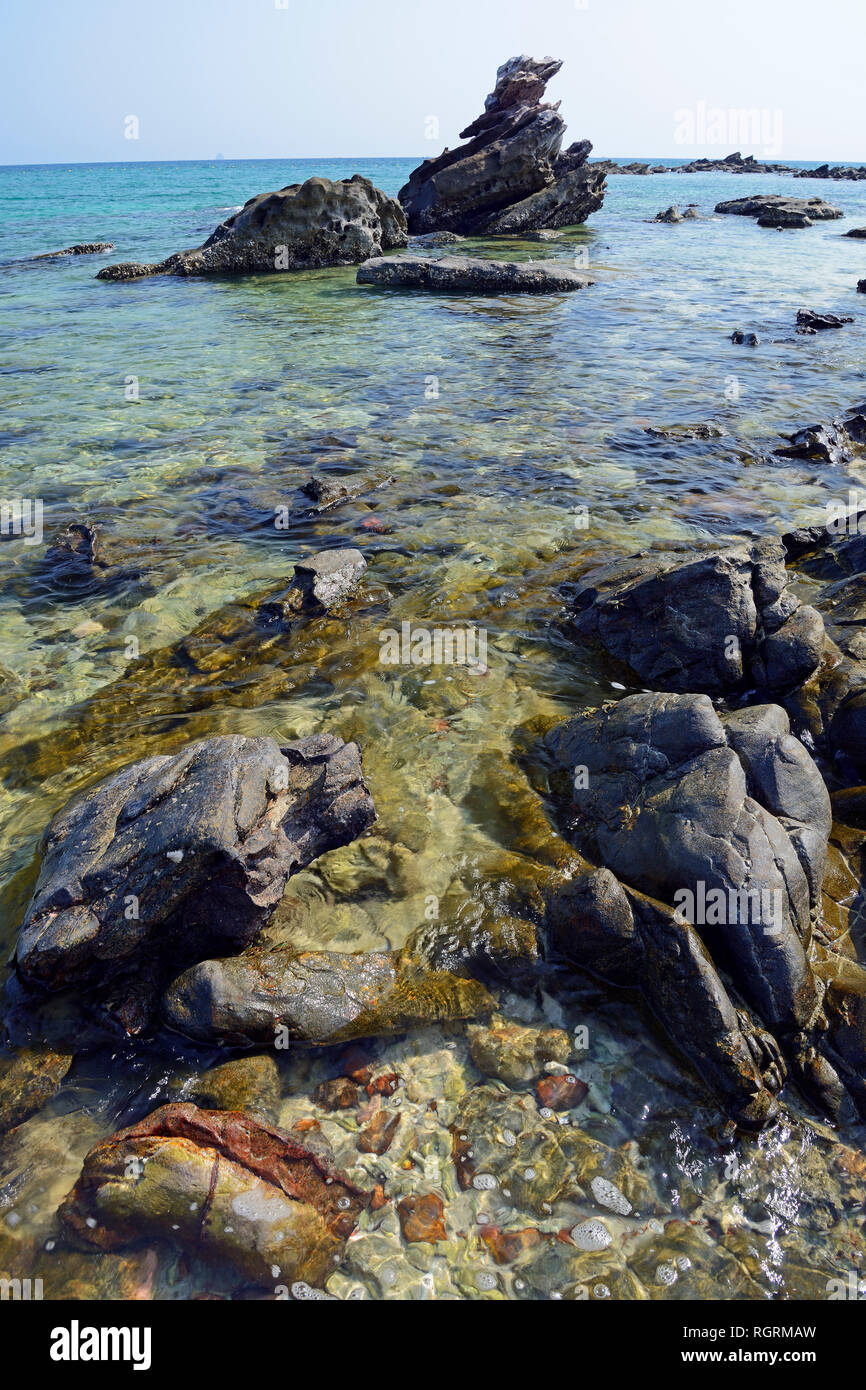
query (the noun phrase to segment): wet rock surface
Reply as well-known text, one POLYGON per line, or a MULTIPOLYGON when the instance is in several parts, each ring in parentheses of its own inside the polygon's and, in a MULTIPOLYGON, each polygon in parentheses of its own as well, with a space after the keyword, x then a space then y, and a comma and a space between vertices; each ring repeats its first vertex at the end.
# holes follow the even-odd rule
POLYGON ((103 990, 116 979, 120 1002, 113 1005, 135 1032, 149 1014, 148 997, 159 978, 222 949, 239 950, 252 939, 279 902, 288 879, 319 854, 351 840, 371 823, 376 813, 362 776, 359 749, 331 736, 315 736, 280 749, 274 740, 228 736, 191 744, 179 753, 136 763, 73 802, 54 819, 46 835, 40 877, 19 933, 16 960, 23 979, 54 991, 65 986, 103 990))
POLYGON ((109 242, 88 242, 74 244, 64 249, 38 255, 31 259, 35 261, 52 260, 64 257, 104 253, 114 249, 114 244, 109 242))
POLYGON ((544 263, 509 262, 455 255, 435 259, 421 256, 402 255, 371 260, 359 269, 357 279, 359 284, 369 284, 387 288, 483 294, 518 293, 544 294, 579 290, 593 283, 590 277, 556 261, 544 263))
POLYGON ((407 243, 406 220, 399 203, 374 187, 370 181, 357 174, 350 179, 333 181, 317 176, 274 192, 261 194, 249 200, 240 211, 219 225, 201 247, 177 253, 157 264, 123 263, 102 269, 96 277, 105 280, 127 280, 155 274, 185 275, 264 273, 355 264, 407 243))
POLYGON ((778 194, 761 194, 720 202, 714 207, 717 213, 755 217, 763 226, 796 227, 806 227, 819 220, 832 220, 844 216, 844 212, 819 197, 804 199, 778 194))
POLYGON ((577 142, 561 153, 565 124, 556 107, 542 101, 548 81, 560 70, 561 61, 550 58, 536 60, 521 54, 499 67, 495 88, 486 99, 484 113, 460 132, 464 144, 418 166, 398 195, 413 235, 442 231, 474 235, 510 234, 582 223, 603 204, 605 172, 587 165, 590 142, 577 142))
POLYGON ((772 691, 798 685, 815 671, 823 652, 824 628, 817 610, 802 604, 790 591, 781 542, 769 541, 753 547, 713 553, 685 564, 651 554, 601 567, 585 577, 569 605, 569 625, 579 637, 595 637, 612 656, 625 663, 642 681, 657 689, 725 694, 753 685, 772 691))
POLYGON ((224 1260, 250 1281, 271 1288, 300 1279, 318 1286, 330 1272, 369 1195, 348 1183, 297 1140, 239 1113, 201 1110, 189 1103, 161 1107, 147 1118, 95 1146, 86 1157, 80 1178, 62 1205, 60 1216, 65 1228, 85 1246, 111 1252, 148 1235, 224 1260))

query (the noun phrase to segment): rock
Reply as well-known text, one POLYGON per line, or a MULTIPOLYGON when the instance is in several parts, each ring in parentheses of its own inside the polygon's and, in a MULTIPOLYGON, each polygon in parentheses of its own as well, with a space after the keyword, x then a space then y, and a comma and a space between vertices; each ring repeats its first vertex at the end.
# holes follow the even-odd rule
POLYGON ((157 274, 187 275, 274 272, 355 264, 407 244, 406 219, 400 204, 374 187, 370 181, 356 173, 351 179, 335 181, 318 177, 249 199, 241 210, 222 223, 200 247, 177 253, 157 264, 143 266, 132 262, 106 267, 97 274, 99 279, 122 280, 157 274))
POLYGON ((479 294, 528 293, 544 294, 578 290, 594 283, 588 276, 556 261, 518 263, 460 256, 448 256, 437 259, 408 255, 375 259, 360 267, 357 276, 358 283, 390 288, 479 294))
POLYGON ((859 239, 866 239, 866 227, 860 227, 847 230, 843 235, 847 237, 859 239))
POLYGON ((777 456, 798 458, 829 463, 835 466, 841 466, 851 461, 852 455, 847 434, 842 421, 836 420, 827 425, 817 424, 806 427, 789 436, 789 445, 776 448, 773 452, 777 456))
POLYGON ((359 1103, 359 1087, 345 1076, 324 1081, 317 1086, 313 1093, 313 1100, 316 1105, 328 1111, 344 1110, 357 1107, 359 1103))
POLYGON ((283 606, 286 611, 301 609, 310 612, 330 611, 337 608, 354 594, 367 568, 363 554, 354 547, 320 551, 309 559, 298 562, 294 568, 294 580, 283 606))
POLYGON ((538 1080, 535 1089, 540 1104, 545 1108, 556 1111, 573 1109, 585 1099, 589 1090, 588 1085, 571 1074, 547 1076, 538 1080))
POLYGON ((857 292, 866 293, 866 278, 859 280, 857 286, 857 292))
POLYGON ((34 261, 39 261, 63 257, 95 254, 107 252, 114 249, 114 244, 106 242, 92 242, 75 244, 62 250, 54 251, 50 253, 43 253, 31 258, 34 261))
POLYGON ((512 234, 584 222, 603 203, 605 171, 586 165, 592 144, 578 141, 561 154, 565 124, 555 108, 541 102, 548 81, 558 72, 562 62, 548 57, 538 61, 521 54, 499 67, 495 89, 486 99, 484 113, 462 131, 460 138, 468 142, 420 164, 398 195, 413 235, 441 231, 472 235, 512 234))
POLYGON ((52 822, 45 837, 41 872, 18 938, 15 961, 24 980, 55 990, 65 986, 102 991, 124 976, 120 990, 134 1002, 119 1006, 120 1014, 143 1012, 134 1028, 150 1014, 148 1000, 139 998, 142 988, 216 952, 241 950, 272 915, 289 877, 327 850, 347 843, 373 822, 376 812, 362 777, 359 748, 323 733, 280 748, 272 739, 223 736, 192 743, 179 752, 134 763, 72 801, 52 822))
POLYGON ((80 1177, 60 1208, 60 1217, 68 1232, 86 1247, 110 1252, 144 1238, 161 1239, 234 1268, 241 1279, 269 1288, 302 1280, 319 1287, 330 1273, 369 1198, 293 1138, 244 1114, 202 1110, 186 1103, 162 1106, 145 1119, 99 1143, 86 1156, 80 1177))
POLYGON ((803 608, 789 591, 782 542, 768 541, 753 547, 711 553, 682 565, 660 556, 643 556, 601 567, 585 576, 570 606, 569 626, 578 636, 596 638, 612 656, 626 663, 642 682, 658 690, 725 693, 757 684, 771 691, 803 683, 817 667, 823 654, 823 623, 814 608, 803 608))
POLYGON ((798 331, 802 330, 815 330, 820 331, 833 328, 838 328, 854 321, 852 316, 841 316, 830 313, 819 314, 809 310, 800 310, 797 314, 798 331))
POLYGON ((699 215, 695 205, 689 205, 682 214, 683 220, 699 220, 699 215))
POLYGON ((654 437, 688 440, 707 440, 725 437, 726 431, 720 426, 701 422, 693 424, 689 423, 680 423, 668 426, 645 426, 645 432, 654 437))
POLYGON ((72 1054, 30 1049, 20 1049, 15 1052, 0 1051, 0 1134, 6 1134, 41 1109, 58 1091, 73 1061, 72 1054))
POLYGON ((854 692, 843 701, 833 716, 829 731, 830 745, 835 756, 844 762, 851 764, 861 778, 866 777, 866 688, 854 692))
POLYGON ((471 1026, 468 1030, 470 1054, 475 1065, 484 1075, 503 1081, 509 1086, 516 1087, 529 1083, 546 1062, 566 1063, 571 1055, 572 1046, 570 1036, 561 1029, 537 1029, 504 1020, 495 1020, 488 1026, 471 1026))
POLYGON ((735 330, 731 336, 731 341, 735 344, 739 345, 756 346, 760 343, 758 337, 754 332, 748 332, 741 330, 735 330))
POLYGON ((275 1058, 267 1053, 236 1058, 212 1068, 181 1084, 178 1099, 194 1102, 199 1107, 210 1110, 245 1111, 261 1116, 267 1122, 273 1121, 278 1113, 281 1093, 279 1074, 275 1058))
MULTIPOLYGON (((787 715, 776 705, 742 709, 720 719, 706 696, 634 695, 560 727, 548 736, 548 750, 562 773, 555 786, 578 808, 570 817, 577 846, 591 861, 602 864, 628 889, 624 900, 610 883, 605 897, 589 879, 566 890, 564 911, 551 917, 562 950, 595 965, 597 973, 626 982, 622 964, 630 961, 643 988, 653 993, 652 971, 660 969, 658 1002, 667 997, 664 971, 676 968, 680 1009, 688 1013, 694 1042, 685 1045, 711 1083, 727 1087, 737 1074, 725 1072, 737 1030, 718 981, 712 982, 703 965, 686 971, 685 939, 677 943, 675 922, 691 923, 787 1051, 801 1085, 831 1114, 842 1114, 846 1101, 837 1058, 825 1049, 821 1001, 809 954, 812 916, 819 907, 831 820, 829 797, 817 768, 801 743, 790 735, 787 715), (640 957, 646 946, 638 926, 649 907, 634 891, 676 910, 664 941, 657 915, 649 941, 655 965, 640 957), (711 1038, 719 1028, 717 1056, 705 1054, 698 1037, 711 1038), (716 1022, 697 1023, 712 996, 716 1022), (682 996, 689 978, 698 991, 687 1009, 682 996)), ((785 1076, 772 1057, 773 1038, 756 1034, 748 1046, 774 1090, 785 1076)), ((679 1027, 677 1010, 665 1026, 679 1027)), ((866 1030, 859 1044, 866 1059, 866 1030)))
POLYGON ((379 1110, 373 1117, 369 1125, 358 1135, 357 1146, 360 1153, 372 1153, 380 1156, 387 1151, 394 1138, 401 1118, 399 1114, 391 1115, 385 1110, 379 1110))
POLYGON ((397 1212, 403 1238, 407 1243, 416 1243, 423 1242, 432 1243, 448 1240, 444 1222, 444 1203, 437 1193, 406 1196, 397 1205, 397 1212))
POLYGON ((93 581, 95 568, 101 565, 98 528, 88 522, 73 522, 51 540, 44 554, 41 569, 50 574, 52 581, 60 585, 78 588, 93 581))
POLYGON ((495 1261, 499 1265, 512 1263, 528 1251, 540 1245, 543 1238, 538 1228, 532 1227, 515 1230, 503 1231, 498 1227, 487 1223, 480 1229, 480 1236, 495 1261))
POLYGON ((314 514, 322 514, 345 502, 361 498, 388 485, 394 481, 394 474, 382 474, 377 476, 364 478, 350 477, 342 478, 331 476, 313 475, 302 485, 301 490, 314 504, 309 511, 314 514))
POLYGON ((819 197, 807 200, 778 194, 764 194, 751 196, 718 203, 715 208, 716 213, 748 216, 763 219, 762 226, 808 226, 814 221, 841 218, 844 214, 841 209, 832 206, 819 197))
POLYGON ((493 1002, 482 985, 444 972, 401 971, 389 953, 310 952, 293 955, 284 951, 250 951, 234 958, 207 960, 180 974, 165 995, 164 1014, 171 1027, 201 1041, 262 1045, 273 1044, 277 1028, 286 1028, 289 1039, 299 1042, 334 1043, 358 1038, 386 1035, 434 1022, 489 1013, 493 1002))
POLYGON ((654 219, 655 222, 671 224, 682 222, 683 216, 679 211, 677 205, 671 205, 664 211, 657 213, 654 219))
POLYGON ((411 237, 410 244, 423 247, 436 248, 458 244, 466 239, 455 232, 441 230, 411 237))

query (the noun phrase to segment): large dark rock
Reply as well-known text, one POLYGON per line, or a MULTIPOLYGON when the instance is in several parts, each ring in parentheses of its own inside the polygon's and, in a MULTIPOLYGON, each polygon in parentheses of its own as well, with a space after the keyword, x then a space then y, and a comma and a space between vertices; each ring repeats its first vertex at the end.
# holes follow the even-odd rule
POLYGON ((390 288, 480 294, 515 293, 552 293, 578 290, 594 283, 588 276, 556 261, 518 263, 455 255, 436 258, 407 255, 377 258, 361 266, 357 274, 358 283, 390 288))
POLYGON ((123 263, 101 269, 97 279, 126 280, 159 273, 188 276, 210 274, 269 272, 356 264, 387 250, 407 245, 406 219, 400 204, 377 189, 369 180, 357 174, 350 179, 335 181, 319 177, 250 199, 240 211, 218 226, 201 247, 175 254, 154 265, 123 263))
POLYGON ((326 851, 350 842, 376 819, 372 800, 363 780, 359 749, 330 735, 316 735, 279 748, 272 739, 234 735, 195 742, 178 753, 137 762, 71 802, 52 822, 45 838, 41 873, 18 937, 17 968, 26 981, 54 990, 69 986, 102 991, 120 976, 114 991, 127 1001, 117 1008, 122 1018, 141 1009, 146 1019, 148 990, 197 960, 242 949, 274 912, 289 877, 326 851))
POLYGON ((844 216, 843 211, 827 203, 820 197, 805 199, 778 194, 759 194, 718 203, 715 208, 716 213, 748 216, 760 219, 765 226, 806 226, 817 220, 837 219, 844 216))
POLYGON ((43 253, 30 258, 35 261, 50 260, 71 256, 87 255, 104 253, 114 249, 114 244, 108 242, 77 243, 66 248, 48 253, 43 253))
POLYGON ((823 653, 824 631, 820 615, 789 592, 782 542, 768 541, 754 547, 715 552, 683 564, 664 556, 640 556, 606 565, 586 576, 570 606, 570 625, 577 634, 597 638, 611 655, 627 664, 641 681, 659 690, 724 694, 752 686, 774 691, 796 686, 813 674, 823 653))
POLYGON ((418 166, 398 196, 406 211, 410 233, 419 234, 442 230, 471 235, 510 234, 581 223, 602 205, 605 185, 604 170, 588 166, 589 141, 575 143, 562 155, 560 151, 566 125, 556 108, 541 102, 548 81, 558 72, 562 62, 548 57, 538 61, 521 54, 499 67, 495 89, 486 99, 484 113, 460 132, 466 143, 418 166))

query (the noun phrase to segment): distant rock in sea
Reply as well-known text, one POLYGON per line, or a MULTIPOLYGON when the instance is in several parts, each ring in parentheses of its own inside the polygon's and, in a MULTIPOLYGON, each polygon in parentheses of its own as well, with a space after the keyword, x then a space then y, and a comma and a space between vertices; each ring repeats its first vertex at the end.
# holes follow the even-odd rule
POLYGON ((114 244, 106 242, 92 242, 75 244, 66 248, 48 253, 42 253, 30 259, 37 261, 56 259, 64 257, 104 253, 114 249, 114 244))
POLYGON ((256 195, 217 228, 200 247, 177 253, 156 264, 124 263, 105 267, 96 278, 108 280, 129 280, 157 274, 188 276, 211 274, 272 272, 357 264, 388 249, 406 246, 408 240, 405 215, 400 204, 380 191, 367 179, 357 174, 350 179, 334 181, 316 176, 278 191, 256 195))
POLYGON ((561 69, 561 61, 548 57, 538 60, 522 55, 510 59, 498 69, 496 85, 486 99, 484 112, 460 133, 467 142, 419 165, 398 194, 413 235, 446 230, 465 235, 519 234, 528 231, 579 224, 602 205, 605 188, 605 170, 587 164, 592 143, 581 140, 560 153, 566 127, 557 106, 541 102, 548 81, 561 69))
POLYGON ((761 227, 800 228, 810 226, 814 221, 836 219, 844 216, 842 210, 829 204, 819 197, 805 199, 776 194, 766 194, 735 199, 718 203, 715 208, 716 213, 755 217, 761 227))

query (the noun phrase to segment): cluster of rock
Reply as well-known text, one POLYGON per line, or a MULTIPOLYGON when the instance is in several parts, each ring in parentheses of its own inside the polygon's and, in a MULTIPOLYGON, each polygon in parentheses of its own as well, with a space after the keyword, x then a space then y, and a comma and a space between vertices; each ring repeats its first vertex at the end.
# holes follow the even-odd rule
POLYGON ((317 177, 251 198, 242 209, 220 224, 200 248, 179 252, 156 264, 124 263, 104 267, 96 278, 108 280, 129 280, 157 274, 192 276, 211 274, 274 272, 356 264, 408 243, 406 220, 400 204, 380 191, 367 179, 357 174, 350 179, 334 181, 317 177))
POLYGON ((812 225, 814 221, 838 219, 844 216, 842 210, 827 203, 821 198, 801 199, 778 194, 766 194, 719 202, 714 209, 717 213, 755 217, 759 226, 773 228, 802 228, 812 225))
POLYGON ((705 172, 743 174, 789 174, 799 178, 858 180, 866 178, 866 166, 831 166, 825 163, 813 169, 803 169, 777 162, 757 160, 753 155, 743 156, 740 150, 719 159, 701 157, 684 164, 672 165, 659 164, 651 165, 641 161, 620 164, 613 160, 599 161, 597 166, 612 174, 641 175, 660 173, 692 174, 705 172))
POLYGON ((559 71, 562 62, 548 57, 538 61, 524 55, 510 59, 498 69, 495 88, 486 99, 484 112, 460 133, 466 143, 422 163, 397 195, 406 212, 410 233, 419 234, 441 231, 475 235, 515 234, 582 223, 602 205, 605 188, 604 170, 588 164, 590 141, 575 142, 564 152, 561 148, 566 125, 555 106, 542 101, 548 81, 559 71))

